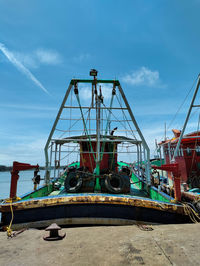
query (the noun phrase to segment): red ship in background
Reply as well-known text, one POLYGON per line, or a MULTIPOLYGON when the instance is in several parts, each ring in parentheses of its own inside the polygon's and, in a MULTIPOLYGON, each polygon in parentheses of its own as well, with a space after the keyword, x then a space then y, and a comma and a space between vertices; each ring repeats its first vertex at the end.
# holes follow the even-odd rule
MULTIPOLYGON (((196 131, 185 135, 182 137, 179 148, 177 151, 177 154, 175 158, 175 162, 178 163, 178 168, 180 172, 181 183, 185 189, 200 188, 200 131, 196 131)), ((181 132, 180 130, 173 129, 174 137, 173 139, 161 141, 158 145, 163 149, 163 155, 165 164, 169 164, 172 162, 176 148, 180 138, 181 132)), ((172 173, 168 172, 169 185, 172 185, 173 179, 172 173)))
POLYGON ((185 134, 185 132, 188 122, 191 117, 192 110, 195 109, 195 114, 200 108, 200 104, 195 104, 199 89, 200 83, 200 74, 197 79, 197 84, 193 96, 182 130, 172 129, 174 136, 172 139, 167 139, 165 136, 165 140, 160 142, 161 143, 156 144, 161 164, 160 166, 152 165, 152 168, 162 170, 162 176, 167 178, 167 185, 161 183, 161 188, 169 188, 173 190, 176 198, 180 201, 182 196, 188 196, 188 192, 196 192, 200 194, 200 132, 199 128, 200 122, 200 113, 199 117, 196 131, 189 133, 185 134))

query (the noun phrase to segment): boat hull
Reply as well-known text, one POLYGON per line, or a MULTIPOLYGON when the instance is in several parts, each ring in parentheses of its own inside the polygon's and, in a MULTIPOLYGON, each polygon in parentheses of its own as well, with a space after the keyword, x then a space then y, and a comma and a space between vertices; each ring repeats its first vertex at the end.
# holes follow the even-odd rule
MULTIPOLYGON (((165 224, 184 223, 189 222, 189 217, 184 214, 184 210, 181 205, 170 203, 165 203, 148 199, 136 197, 114 196, 103 195, 99 196, 93 195, 89 196, 87 195, 77 196, 60 197, 56 197, 41 199, 20 201, 12 204, 14 217, 12 225, 12 229, 19 229, 23 227, 35 227, 33 228, 45 227, 54 222, 60 225, 92 224, 99 225, 103 224, 116 225, 134 224, 140 222, 150 224, 165 224)), ((9 204, 1 204, 2 218, 2 225, 5 226, 9 225, 12 217, 12 215, 9 204)))

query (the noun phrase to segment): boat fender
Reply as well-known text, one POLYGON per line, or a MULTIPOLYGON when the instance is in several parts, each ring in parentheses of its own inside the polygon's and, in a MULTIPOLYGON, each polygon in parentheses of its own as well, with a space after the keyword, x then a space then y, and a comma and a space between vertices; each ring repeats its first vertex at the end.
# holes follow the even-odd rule
POLYGON ((76 170, 76 167, 72 166, 71 165, 68 169, 68 173, 73 172, 76 170))
POLYGON ((121 176, 117 174, 108 174, 110 175, 106 175, 105 181, 105 185, 109 192, 117 194, 122 192, 124 185, 123 179, 122 176, 121 176))
POLYGON ((65 180, 65 188, 67 192, 72 192, 70 193, 78 192, 80 189, 82 185, 83 181, 82 177, 76 172, 69 172, 68 175, 65 180))
POLYGON ((131 169, 130 171, 129 167, 125 166, 123 166, 121 170, 121 172, 125 173, 129 176, 131 176, 131 169))

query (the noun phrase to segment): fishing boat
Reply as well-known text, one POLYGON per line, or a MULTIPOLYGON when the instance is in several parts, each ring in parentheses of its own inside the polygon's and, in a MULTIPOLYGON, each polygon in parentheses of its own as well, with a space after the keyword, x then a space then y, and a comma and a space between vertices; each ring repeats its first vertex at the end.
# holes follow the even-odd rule
MULTIPOLYGON (((200 131, 196 131, 183 135, 175 161, 179 164, 179 169, 181 172, 181 183, 187 190, 190 189, 200 188, 200 131)), ((173 128, 174 138, 162 141, 159 145, 162 148, 164 156, 164 163, 168 164, 172 161, 174 153, 180 137, 181 131, 173 128)), ((172 187, 173 183, 173 176, 168 172, 169 183, 172 187)))
POLYGON ((55 222, 60 225, 91 224, 103 224, 122 225, 136 223, 180 223, 190 221, 189 217, 181 203, 176 202, 174 198, 161 191, 152 184, 151 179, 150 150, 132 112, 130 106, 119 81, 97 79, 97 70, 93 69, 90 72, 91 79, 72 79, 64 97, 48 138, 44 149, 46 162, 45 182, 43 186, 38 186, 40 181, 39 166, 15 162, 13 164, 10 193, 10 198, 3 201, 0 206, 0 210, 2 214, 2 226, 17 229, 25 227, 45 227, 55 222), (17 198, 17 184, 20 170, 34 169, 34 191, 17 198))
MULTIPOLYGON (((200 141, 199 120, 198 122, 196 131, 190 132, 186 134, 185 133, 189 121, 192 114, 193 109, 197 109, 194 111, 196 112, 200 106, 196 101, 199 89, 200 83, 200 76, 198 76, 197 81, 196 87, 188 110, 182 130, 172 129, 173 134, 174 134, 173 138, 169 139, 166 138, 157 145, 157 150, 159 151, 159 155, 160 159, 157 161, 163 160, 159 167, 154 167, 155 169, 159 169, 165 171, 162 165, 174 166, 177 168, 179 179, 179 200, 186 200, 192 202, 196 205, 196 207, 200 212, 200 207, 198 201, 200 198, 200 141)), ((162 184, 162 188, 165 192, 168 188, 172 188, 173 193, 174 177, 170 171, 166 172, 162 172, 162 176, 166 176, 167 180, 166 184, 162 184)))

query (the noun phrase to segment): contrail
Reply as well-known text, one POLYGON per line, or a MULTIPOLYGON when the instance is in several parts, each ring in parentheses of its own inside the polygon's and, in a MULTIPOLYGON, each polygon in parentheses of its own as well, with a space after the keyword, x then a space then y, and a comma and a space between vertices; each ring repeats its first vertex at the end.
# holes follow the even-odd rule
POLYGON ((11 52, 6 48, 4 44, 0 43, 0 49, 10 62, 20 71, 24 74, 30 79, 39 87, 45 92, 48 94, 50 93, 47 90, 37 79, 22 63, 16 59, 12 52, 11 52))

